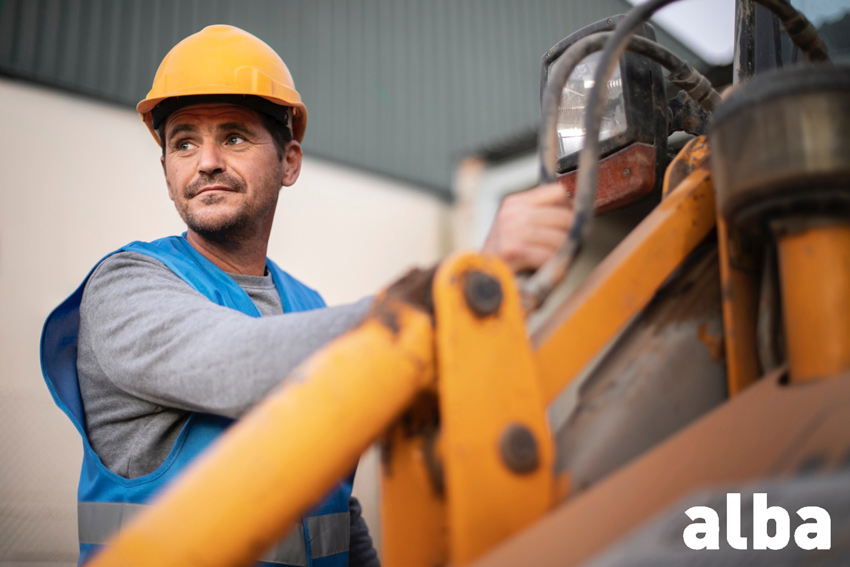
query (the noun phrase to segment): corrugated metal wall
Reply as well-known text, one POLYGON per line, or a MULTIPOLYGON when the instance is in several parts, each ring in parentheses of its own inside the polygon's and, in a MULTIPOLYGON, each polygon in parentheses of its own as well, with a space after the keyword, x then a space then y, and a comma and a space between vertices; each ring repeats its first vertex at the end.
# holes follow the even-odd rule
MULTIPOLYGON (((309 111, 309 122, 304 147, 307 153, 407 180, 448 197, 454 160, 462 152, 534 126, 538 120, 539 70, 541 55, 564 36, 591 22, 629 9, 623 0, 149 0, 0 0, 0 72, 134 106, 146 94, 159 61, 176 41, 212 23, 231 23, 256 34, 278 51, 289 66, 309 111)), ((693 62, 695 56, 662 31, 659 40, 693 62)))

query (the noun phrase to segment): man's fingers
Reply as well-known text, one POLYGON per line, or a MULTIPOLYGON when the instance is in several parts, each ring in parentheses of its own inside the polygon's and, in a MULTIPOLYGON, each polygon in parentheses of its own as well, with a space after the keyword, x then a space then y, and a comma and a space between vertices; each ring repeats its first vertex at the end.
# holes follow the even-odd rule
POLYGON ((531 231, 526 241, 529 246, 546 249, 551 254, 557 251, 566 239, 566 235, 564 231, 539 226, 536 230, 531 231))
POLYGON ((573 222, 573 214, 571 203, 564 190, 559 184, 553 183, 522 192, 509 195, 502 203, 483 247, 483 252, 494 254, 502 258, 515 272, 526 270, 536 270, 548 260, 564 242, 567 233, 573 222))
POLYGON ((535 271, 541 267, 554 253, 550 247, 546 246, 529 246, 520 254, 510 258, 504 258, 509 267, 516 273, 527 271, 535 271))
POLYGON ((552 203, 532 205, 526 201, 505 202, 498 212, 497 219, 500 224, 511 226, 517 225, 524 226, 542 226, 555 228, 566 229, 573 223, 573 209, 560 203, 552 203))
POLYGON ((489 250, 485 248, 485 252, 497 253, 514 271, 536 269, 540 266, 557 251, 566 239, 565 234, 562 230, 535 227, 525 229, 523 234, 506 234, 503 241, 489 250))
POLYGON ((552 183, 536 187, 532 189, 509 195, 505 200, 506 204, 512 200, 521 201, 528 205, 555 205, 565 207, 571 207, 571 200, 567 197, 566 192, 560 184, 556 183, 552 183))
POLYGON ((525 225, 533 228, 535 227, 555 229, 563 231, 567 230, 572 224, 574 215, 571 209, 556 207, 547 207, 545 208, 539 208, 529 211, 524 219, 516 219, 525 225))

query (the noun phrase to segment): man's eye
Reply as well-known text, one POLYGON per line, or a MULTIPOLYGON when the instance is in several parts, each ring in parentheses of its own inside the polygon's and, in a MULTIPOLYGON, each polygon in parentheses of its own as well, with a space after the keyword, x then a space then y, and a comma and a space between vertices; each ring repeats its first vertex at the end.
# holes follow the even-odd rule
POLYGON ((192 142, 185 140, 181 141, 176 144, 176 148, 180 151, 184 151, 189 150, 195 147, 195 146, 192 142))
POLYGON ((242 136, 236 135, 232 135, 228 137, 227 142, 230 145, 235 145, 243 143, 245 140, 242 136))

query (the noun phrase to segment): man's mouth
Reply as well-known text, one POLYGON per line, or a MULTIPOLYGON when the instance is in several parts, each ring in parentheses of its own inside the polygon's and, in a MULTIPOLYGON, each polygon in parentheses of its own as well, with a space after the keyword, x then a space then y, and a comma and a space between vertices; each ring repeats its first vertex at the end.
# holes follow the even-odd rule
POLYGON ((235 192, 234 188, 224 185, 211 185, 202 188, 193 195, 196 197, 203 194, 213 192, 235 192))

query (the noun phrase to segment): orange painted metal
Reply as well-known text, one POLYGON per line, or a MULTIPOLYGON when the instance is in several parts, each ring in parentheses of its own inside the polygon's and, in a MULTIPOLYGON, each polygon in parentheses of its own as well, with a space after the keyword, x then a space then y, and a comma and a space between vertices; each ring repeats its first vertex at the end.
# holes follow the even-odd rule
POLYGON ((757 345, 758 283, 757 269, 750 257, 741 250, 740 235, 730 232, 723 217, 718 214, 718 246, 720 262, 721 289, 724 324, 724 341, 726 357, 728 394, 732 397, 737 395, 755 382, 760 375, 757 345))
POLYGON ((442 265, 436 276, 434 290, 441 427, 441 450, 444 460, 449 558, 450 564, 463 565, 541 517, 554 503, 556 484, 554 476, 554 448, 545 416, 545 406, 513 274, 502 262, 494 258, 467 254, 452 257, 442 265), (470 308, 464 292, 467 279, 472 271, 484 272, 499 281, 502 299, 497 311, 490 315, 476 315, 470 308), (535 454, 537 463, 528 470, 510 466, 506 438, 519 429, 531 436, 537 451, 523 443, 511 446, 525 455, 535 454))
MULTIPOLYGON (((745 483, 768 477, 787 478, 818 464, 818 473, 827 474, 841 467, 850 449, 850 413, 846 409, 850 394, 850 375, 845 374, 834 379, 814 381, 804 387, 783 385, 780 379, 785 369, 780 369, 662 444, 550 513, 542 520, 473 563, 473 567, 532 565, 539 567, 560 567, 566 565, 580 565, 687 496, 711 487, 723 488, 734 483, 745 483)), ((702 562, 705 552, 694 552, 693 564, 702 562)), ((686 504, 680 510, 684 525, 686 504)))
POLYGON ((89 564, 94 567, 249 565, 292 526, 299 516, 326 494, 338 480, 353 469, 363 451, 410 405, 416 395, 434 381, 432 318, 428 314, 398 301, 389 301, 355 330, 345 335, 295 371, 294 382, 269 397, 235 425, 146 511, 142 513, 89 564))
POLYGON ((779 236, 777 247, 781 280, 782 306, 790 377, 792 381, 804 381, 831 376, 850 369, 850 274, 850 224, 839 221, 831 221, 836 224, 811 225, 798 231, 789 231, 779 236))
POLYGON ((381 493, 382 563, 387 566, 428 567, 448 564, 446 510, 442 484, 441 458, 437 448, 437 432, 435 419, 437 408, 435 392, 422 396, 404 416, 392 426, 382 444, 381 493))
POLYGON ((668 277, 715 226, 715 202, 711 174, 704 163, 692 171, 653 211, 597 268, 583 284, 535 331, 532 340, 541 377, 544 398, 548 404, 651 299, 668 277))
POLYGON ((689 141, 682 149, 668 166, 665 172, 662 196, 665 198, 686 178, 695 170, 702 166, 708 167, 707 162, 710 156, 708 149, 707 138, 704 136, 700 136, 689 141))
MULTIPOLYGON (((595 203, 595 212, 600 213, 612 210, 632 202, 648 194, 655 187, 656 173, 656 151, 654 146, 646 144, 636 143, 601 160, 599 166, 599 181, 595 203)), ((576 195, 577 171, 572 171, 558 178, 558 181, 570 195, 576 195)))

